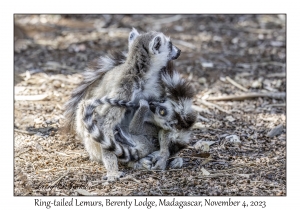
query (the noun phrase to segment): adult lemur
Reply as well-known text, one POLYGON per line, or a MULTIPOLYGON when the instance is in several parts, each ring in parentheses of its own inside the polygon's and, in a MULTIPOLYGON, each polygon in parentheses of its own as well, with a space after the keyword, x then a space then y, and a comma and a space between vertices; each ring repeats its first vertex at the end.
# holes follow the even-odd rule
POLYGON ((88 71, 85 74, 85 78, 81 85, 74 91, 69 102, 67 103, 65 115, 67 120, 66 125, 66 129, 75 127, 76 134, 82 139, 91 159, 103 162, 107 170, 107 176, 109 180, 113 180, 119 176, 117 156, 123 155, 122 149, 116 144, 113 131, 116 125, 120 123, 124 116, 126 108, 108 105, 104 105, 97 107, 96 112, 103 121, 100 128, 103 132, 102 138, 97 142, 92 139, 89 132, 85 127, 83 123, 83 111, 86 101, 93 98, 99 98, 106 96, 120 100, 124 100, 137 102, 141 99, 155 98, 159 98, 161 94, 160 84, 158 83, 160 76, 160 72, 166 65, 168 61, 178 58, 180 54, 180 50, 171 43, 170 39, 163 34, 158 32, 150 32, 143 34, 139 34, 134 28, 129 35, 129 49, 125 62, 118 65, 111 59, 107 57, 101 59, 103 66, 94 72, 88 71))
MULTIPOLYGON (((93 118, 93 112, 98 105, 102 104, 109 104, 115 106, 133 107, 133 110, 128 110, 120 124, 115 127, 115 139, 119 142, 122 153, 118 158, 123 162, 129 162, 129 165, 135 168, 160 169, 165 169, 167 161, 170 156, 175 154, 181 149, 188 145, 190 138, 190 128, 196 120, 196 114, 192 107, 192 100, 194 93, 188 82, 181 78, 177 72, 173 70, 172 62, 169 62, 167 68, 162 71, 161 78, 161 84, 163 92, 163 100, 157 101, 151 101, 140 100, 139 107, 134 114, 134 110, 138 105, 133 102, 129 102, 122 100, 111 99, 104 97, 100 99, 95 99, 88 101, 85 107, 84 118, 85 125, 90 132, 92 138, 97 141, 102 138, 101 125, 104 121, 98 117, 93 118)), ((180 167, 183 160, 178 158, 170 163, 170 167, 180 167)))

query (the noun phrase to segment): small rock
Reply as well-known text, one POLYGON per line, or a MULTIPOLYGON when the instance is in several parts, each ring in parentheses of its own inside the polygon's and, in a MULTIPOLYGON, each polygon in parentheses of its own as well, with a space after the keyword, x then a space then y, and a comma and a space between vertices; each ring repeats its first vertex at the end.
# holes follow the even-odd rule
POLYGON ((42 145, 41 145, 38 143, 36 143, 35 146, 38 151, 42 151, 43 149, 42 145))
POLYGON ((227 81, 225 77, 220 77, 220 81, 225 82, 227 81))
POLYGON ((241 143, 240 138, 236 135, 230 135, 224 138, 227 140, 227 138, 230 142, 238 144, 241 143))
POLYGON ((44 122, 44 118, 42 117, 38 117, 40 118, 35 118, 34 121, 35 122, 33 123, 40 124, 44 122))
POLYGON ((228 120, 230 122, 234 122, 236 119, 231 116, 226 116, 226 120, 228 120))
POLYGON ((207 170, 202 167, 201 170, 202 174, 206 176, 211 174, 207 171, 207 170))
POLYGON ((275 83, 275 87, 278 88, 280 88, 282 85, 282 80, 277 80, 275 83))
POLYGON ((57 80, 54 80, 53 83, 54 87, 58 88, 61 87, 61 82, 57 80))
POLYGON ((199 83, 202 84, 206 84, 207 80, 205 77, 200 77, 198 80, 199 83))
POLYGON ((207 62, 203 62, 201 63, 202 67, 207 68, 211 68, 215 65, 212 63, 207 62))
POLYGON ((258 37, 258 39, 263 40, 264 38, 264 34, 259 34, 258 37))
POLYGON ((277 126, 272 129, 271 128, 271 132, 270 130, 266 136, 271 138, 277 135, 280 135, 282 133, 283 129, 283 125, 281 124, 277 126))
POLYGON ((234 38, 230 41, 234 44, 238 43, 239 39, 240 38, 236 37, 234 38))
POLYGON ((251 87, 254 88, 262 88, 262 82, 258 80, 256 80, 252 83, 251 87))
POLYGON ((213 41, 218 42, 222 42, 223 40, 223 38, 219 36, 213 36, 213 41))

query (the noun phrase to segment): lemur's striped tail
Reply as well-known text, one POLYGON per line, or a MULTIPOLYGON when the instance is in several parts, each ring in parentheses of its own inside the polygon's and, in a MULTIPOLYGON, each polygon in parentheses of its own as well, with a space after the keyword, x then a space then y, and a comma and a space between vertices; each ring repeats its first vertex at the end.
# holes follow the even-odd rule
POLYGON ((85 104, 83 122, 86 128, 93 139, 101 144, 102 148, 113 152, 125 162, 136 158, 131 155, 133 151, 132 150, 131 148, 106 138, 103 133, 96 124, 98 123, 94 121, 93 114, 96 108, 100 105, 104 104, 108 104, 114 106, 124 107, 127 108, 134 107, 138 107, 138 105, 130 101, 121 100, 113 99, 105 97, 101 97, 103 98, 93 100, 89 103, 85 104))

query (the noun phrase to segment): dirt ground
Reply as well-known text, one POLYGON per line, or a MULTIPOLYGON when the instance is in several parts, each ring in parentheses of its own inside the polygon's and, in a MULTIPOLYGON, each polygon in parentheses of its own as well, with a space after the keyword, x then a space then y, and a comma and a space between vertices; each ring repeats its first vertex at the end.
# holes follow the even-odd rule
POLYGON ((14 146, 14 192, 15 196, 48 195, 99 195, 120 196, 154 195, 173 196, 181 195, 264 196, 286 196, 286 23, 284 15, 15 15, 14 69, 15 73, 14 146), (63 108, 72 91, 82 80, 81 74, 89 62, 112 50, 127 50, 127 37, 132 27, 143 32, 151 30, 161 31, 171 37, 173 43, 182 50, 181 56, 175 62, 177 70, 198 90, 194 102, 194 108, 200 113, 197 122, 193 129, 190 146, 178 155, 184 159, 183 169, 159 171, 133 170, 120 165, 120 170, 125 171, 126 177, 115 183, 104 183, 102 177, 106 172, 103 165, 90 161, 81 141, 71 135, 63 137, 58 131, 63 122, 63 108))

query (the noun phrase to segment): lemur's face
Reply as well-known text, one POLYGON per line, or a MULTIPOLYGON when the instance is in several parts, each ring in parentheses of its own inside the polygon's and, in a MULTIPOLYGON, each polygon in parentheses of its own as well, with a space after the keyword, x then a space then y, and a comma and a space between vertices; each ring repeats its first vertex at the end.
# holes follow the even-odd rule
POLYGON ((158 102, 149 102, 150 108, 153 114, 154 123, 165 130, 175 130, 188 129, 195 123, 197 114, 192 108, 192 100, 190 99, 183 98, 177 101, 174 101, 168 98, 167 100, 163 100, 158 102))
POLYGON ((166 130, 171 130, 177 122, 176 118, 175 120, 174 117, 174 110, 170 101, 162 100, 163 101, 155 102, 153 101, 149 103, 150 107, 151 112, 152 110, 154 121, 154 123, 158 126, 166 130))
POLYGON ((153 55, 162 57, 162 56, 166 58, 166 61, 174 60, 178 58, 180 54, 181 50, 174 45, 172 43, 170 38, 161 33, 158 33, 152 40, 149 44, 149 48, 153 55))
POLYGON ((174 45, 172 43, 169 37, 165 36, 163 33, 159 32, 149 32, 145 34, 139 34, 137 30, 133 28, 129 35, 128 39, 129 43, 129 49, 131 49, 134 45, 133 49, 138 46, 142 46, 142 47, 147 53, 147 57, 148 55, 151 60, 152 64, 152 66, 159 68, 166 66, 166 63, 171 60, 177 59, 179 57, 181 50, 174 45))

